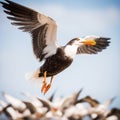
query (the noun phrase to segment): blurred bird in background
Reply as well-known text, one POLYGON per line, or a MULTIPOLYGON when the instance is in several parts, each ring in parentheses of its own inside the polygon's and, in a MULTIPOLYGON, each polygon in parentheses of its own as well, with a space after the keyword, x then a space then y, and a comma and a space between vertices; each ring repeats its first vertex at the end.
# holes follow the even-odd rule
MULTIPOLYGON (((82 98, 80 96, 82 91, 80 89, 80 91, 73 93, 73 94, 66 97, 61 97, 51 101, 48 97, 48 99, 45 99, 31 95, 32 94, 27 93, 21 94, 28 98, 28 100, 21 100, 14 97, 6 93, 3 94, 3 98, 5 98, 5 100, 0 100, 0 120, 43 120, 119 120, 120 118, 120 109, 118 108, 113 108, 111 109, 109 108, 112 102, 113 102, 113 98, 104 103, 106 104, 101 104, 98 100, 94 99, 90 96, 86 96, 82 98), (88 104, 84 104, 84 102, 86 103, 88 104)), ((52 96, 54 99, 53 95, 49 97, 51 98, 52 96)))

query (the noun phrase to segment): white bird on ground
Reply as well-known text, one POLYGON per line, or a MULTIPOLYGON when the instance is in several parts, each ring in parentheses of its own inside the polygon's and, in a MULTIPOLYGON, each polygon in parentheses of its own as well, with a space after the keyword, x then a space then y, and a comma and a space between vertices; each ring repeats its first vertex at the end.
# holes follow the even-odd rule
POLYGON ((77 92, 76 92, 71 95, 64 98, 61 98, 55 101, 54 104, 56 107, 60 109, 60 111, 63 111, 64 113, 64 110, 71 106, 75 105, 77 103, 78 99, 78 98, 80 95, 83 89, 81 89, 77 92))
POLYGON ((8 104, 1 100, 0 99, 0 103, 2 107, 2 109, 1 114, 5 114, 5 116, 9 119, 15 120, 16 119, 21 118, 21 114, 15 109, 13 107, 11 104, 8 104))
POLYGON ((88 103, 91 107, 90 111, 89 111, 93 119, 94 118, 95 118, 99 116, 99 115, 103 117, 105 117, 109 114, 110 110, 108 109, 109 105, 113 102, 114 98, 108 100, 102 104, 100 104, 100 102, 93 98, 89 96, 86 96, 86 97, 79 100, 79 102, 84 102, 88 103))
POLYGON ((119 120, 117 116, 113 115, 108 117, 104 120, 119 120))
POLYGON ((13 108, 21 112, 23 112, 26 108, 25 102, 24 104, 21 100, 17 99, 6 93, 3 93, 3 95, 9 104, 10 103, 13 107, 13 108))
POLYGON ((29 98, 29 101, 24 101, 24 102, 26 105, 29 110, 30 108, 31 113, 34 114, 35 117, 39 118, 45 115, 51 108, 50 109, 50 105, 49 101, 41 99, 37 97, 30 95, 32 94, 26 93, 24 91, 23 95, 29 98))
POLYGON ((107 118, 112 118, 110 117, 115 118, 115 117, 119 120, 120 120, 120 109, 116 108, 112 108, 112 109, 107 116, 107 118))
POLYGON ((43 103, 39 100, 38 99, 38 98, 34 96, 27 92, 23 92, 22 95, 23 95, 28 98, 29 98, 29 99, 34 106, 39 108, 40 107, 44 106, 43 105, 43 103))

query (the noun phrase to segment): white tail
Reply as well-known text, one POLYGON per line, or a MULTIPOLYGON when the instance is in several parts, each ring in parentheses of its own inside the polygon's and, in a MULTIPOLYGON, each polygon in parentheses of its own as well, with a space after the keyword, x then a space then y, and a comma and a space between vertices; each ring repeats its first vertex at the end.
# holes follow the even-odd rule
POLYGON ((37 69, 35 72, 31 73, 27 73, 25 76, 26 79, 29 80, 35 80, 40 79, 39 75, 40 71, 40 69, 37 69))

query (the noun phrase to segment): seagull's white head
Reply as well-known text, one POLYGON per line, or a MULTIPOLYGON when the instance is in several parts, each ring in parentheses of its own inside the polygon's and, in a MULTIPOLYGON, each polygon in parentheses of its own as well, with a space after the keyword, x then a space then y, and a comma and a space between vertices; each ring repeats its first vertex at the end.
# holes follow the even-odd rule
POLYGON ((80 44, 81 39, 79 38, 75 38, 73 39, 66 44, 68 45, 72 45, 70 46, 76 45, 74 46, 79 46, 80 44))
POLYGON ((75 56, 77 52, 77 50, 80 44, 80 38, 75 38, 73 39, 67 43, 67 45, 65 47, 65 55, 73 59, 75 56))

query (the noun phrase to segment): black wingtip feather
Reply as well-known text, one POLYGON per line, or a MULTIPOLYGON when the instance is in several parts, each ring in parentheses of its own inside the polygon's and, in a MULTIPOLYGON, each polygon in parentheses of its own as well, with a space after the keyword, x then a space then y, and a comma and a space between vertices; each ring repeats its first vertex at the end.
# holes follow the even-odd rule
POLYGON ((9 4, 14 3, 13 1, 9 0, 3 0, 6 1, 1 3, 5 4, 9 3, 9 4), (6 2, 7 3, 5 3, 5 2, 6 2))
POLYGON ((9 3, 12 1, 9 0, 3 0, 9 3))
POLYGON ((100 37, 100 38, 96 40, 96 46, 93 48, 98 49, 98 52, 102 51, 102 50, 107 48, 110 44, 110 41, 109 41, 111 38, 100 37))
MULTIPOLYGON (((1 4, 4 5, 9 5, 7 4, 12 3, 12 1, 8 0, 4 0, 5 2, 0 1, 1 4)), ((13 1, 13 3, 14 3, 14 2, 13 1)))
POLYGON ((2 2, 0 0, 0 5, 1 3, 3 8, 7 3, 3 2, 2 2))
POLYGON ((102 39, 108 40, 112 39, 110 38, 104 38, 102 39))
POLYGON ((0 2, 3 6, 4 3, 0 1, 0 2))
MULTIPOLYGON (((7 10, 9 10, 6 8, 10 5, 9 4, 5 2, 1 2, 0 0, 0 4, 1 3, 3 8, 7 10)), ((7 0, 5 0, 5 1, 6 1, 7 0)), ((5 12, 5 11, 4 10, 4 12, 5 12)))

